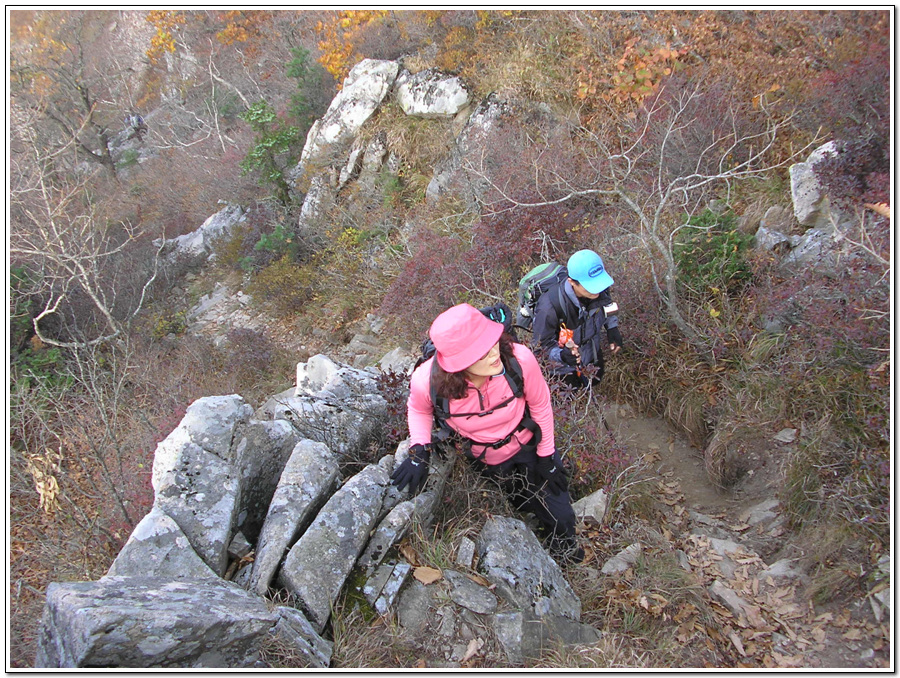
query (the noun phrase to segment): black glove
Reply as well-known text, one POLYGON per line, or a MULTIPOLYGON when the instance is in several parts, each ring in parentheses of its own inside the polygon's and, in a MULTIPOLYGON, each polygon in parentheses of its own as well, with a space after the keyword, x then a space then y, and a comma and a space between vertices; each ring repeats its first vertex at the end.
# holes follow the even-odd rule
POLYGON ((428 465, 431 455, 430 446, 418 444, 410 447, 409 455, 394 471, 390 480, 402 491, 408 484, 410 489, 410 495, 416 495, 424 486, 428 473, 428 465))
POLYGON ((568 347, 564 347, 560 349, 560 359, 562 363, 569 366, 576 367, 578 362, 578 358, 574 354, 568 347))
POLYGON ((539 475, 546 483, 549 492, 555 496, 568 489, 568 479, 561 463, 554 452, 554 455, 543 457, 539 456, 536 468, 539 475))
POLYGON ((618 327, 607 328, 607 337, 610 344, 614 344, 622 348, 623 342, 621 333, 618 327))

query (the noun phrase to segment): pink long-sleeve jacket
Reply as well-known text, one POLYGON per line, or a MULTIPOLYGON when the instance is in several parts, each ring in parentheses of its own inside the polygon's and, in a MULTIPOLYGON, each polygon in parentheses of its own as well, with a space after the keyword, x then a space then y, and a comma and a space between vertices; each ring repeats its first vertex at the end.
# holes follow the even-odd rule
MULTIPOLYGON (((475 442, 493 443, 502 440, 515 430, 522 419, 527 404, 530 416, 541 428, 542 438, 537 449, 538 456, 551 456, 555 450, 553 417, 549 389, 534 355, 526 345, 515 343, 512 350, 522 369, 524 398, 517 398, 504 407, 484 416, 452 417, 446 421, 456 431, 475 442)), ((412 375, 407 406, 411 445, 430 443, 434 424, 434 409, 430 394, 430 378, 434 356, 417 368, 412 375)), ((450 401, 450 414, 485 412, 511 397, 512 391, 505 376, 501 374, 489 378, 479 390, 470 382, 466 397, 450 401)), ((500 464, 515 455, 532 436, 531 431, 523 430, 516 433, 511 441, 499 449, 488 448, 482 461, 489 465, 500 464)), ((473 443, 472 453, 479 457, 485 448, 473 443)))

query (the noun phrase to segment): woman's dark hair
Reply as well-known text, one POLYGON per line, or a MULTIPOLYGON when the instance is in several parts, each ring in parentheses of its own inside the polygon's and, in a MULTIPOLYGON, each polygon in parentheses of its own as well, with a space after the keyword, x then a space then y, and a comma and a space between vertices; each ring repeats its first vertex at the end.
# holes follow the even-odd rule
MULTIPOLYGON (((467 387, 467 383, 464 370, 459 372, 450 373, 443 370, 435 359, 433 377, 435 381, 435 393, 440 397, 445 397, 451 400, 465 398, 467 387)), ((504 367, 508 369, 509 359, 513 354, 513 339, 509 334, 504 332, 500 337, 500 354, 504 367)))

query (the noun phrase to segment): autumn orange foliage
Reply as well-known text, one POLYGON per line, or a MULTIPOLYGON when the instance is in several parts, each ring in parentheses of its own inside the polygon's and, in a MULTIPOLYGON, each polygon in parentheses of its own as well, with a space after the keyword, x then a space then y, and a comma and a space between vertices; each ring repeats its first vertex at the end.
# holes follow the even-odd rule
POLYGON ((334 13, 330 19, 318 22, 316 30, 322 36, 317 45, 322 52, 319 61, 322 65, 336 80, 340 84, 347 75, 353 65, 363 57, 355 53, 354 40, 357 30, 371 23, 379 21, 388 14, 388 10, 345 10, 334 13))
POLYGON ((260 42, 263 38, 264 34, 263 30, 271 17, 271 12, 264 10, 230 10, 224 13, 225 27, 215 35, 217 40, 224 45, 232 45, 239 44, 243 45, 245 56, 249 58, 255 56, 260 50, 260 42))
POLYGON ((175 53, 175 39, 173 35, 174 30, 186 22, 185 12, 174 10, 152 10, 147 13, 146 20, 155 27, 157 32, 151 39, 151 43, 146 53, 151 62, 155 64, 166 53, 175 53))

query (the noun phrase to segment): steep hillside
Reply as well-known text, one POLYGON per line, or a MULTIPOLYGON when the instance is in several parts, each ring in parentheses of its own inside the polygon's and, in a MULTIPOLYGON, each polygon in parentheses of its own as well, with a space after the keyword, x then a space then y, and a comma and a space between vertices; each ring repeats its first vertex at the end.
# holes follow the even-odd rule
MULTIPOLYGON (((602 525, 582 535, 595 560, 569 572, 582 601, 616 642, 552 660, 561 666, 881 667, 892 658, 884 571, 892 559, 891 500, 890 31, 894 10, 563 11, 371 10, 325 11, 17 11, 10 11, 10 531, 11 665, 30 666, 37 620, 48 581, 99 578, 152 501, 149 469, 155 447, 201 396, 239 393, 255 404, 291 385, 296 363, 320 351, 362 368, 399 345, 414 353, 436 313, 457 302, 514 304, 517 281, 532 265, 587 247, 600 251, 613 277, 625 346, 610 362, 600 392, 587 399, 554 390, 559 437, 580 495, 605 488, 613 509, 602 525), (780 587, 742 590, 762 616, 739 625, 709 592, 713 542, 693 539, 700 525, 708 538, 741 541, 750 571, 787 559, 798 576, 780 587), (637 541, 645 546, 640 562, 615 580, 595 576, 603 562, 637 541), (754 542, 744 511, 777 499, 777 524, 754 542), (678 551, 691 560, 696 579, 670 578, 678 551), (614 424, 607 436, 598 404, 614 424)), ((371 632, 349 612, 337 661, 368 662, 347 648, 371 632)), ((371 666, 401 661, 384 632, 372 636, 371 666)), ((400 404, 401 378, 383 386, 400 404)))

